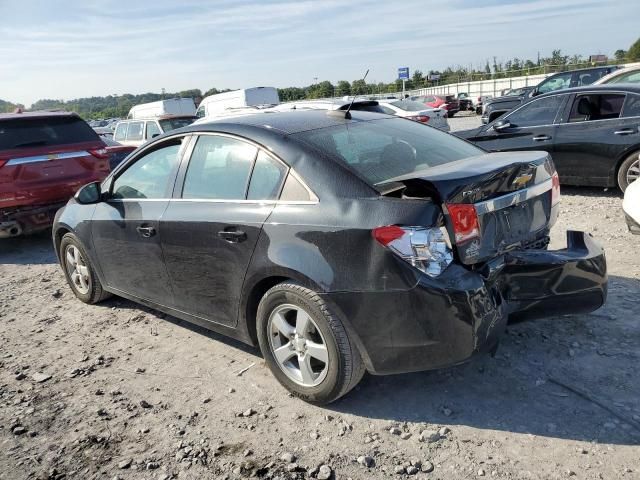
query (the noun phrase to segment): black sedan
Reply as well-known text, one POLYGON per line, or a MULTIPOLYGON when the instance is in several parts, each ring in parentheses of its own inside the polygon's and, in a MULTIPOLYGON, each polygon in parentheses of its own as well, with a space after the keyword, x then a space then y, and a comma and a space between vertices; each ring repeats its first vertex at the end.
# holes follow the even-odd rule
POLYGON ((558 214, 559 188, 553 163, 545 152, 489 154, 466 142, 419 123, 375 113, 314 110, 252 115, 192 126, 165 134, 138 149, 103 182, 85 185, 56 217, 53 233, 55 248, 70 287, 81 301, 95 304, 113 293, 258 346, 275 377, 292 393, 312 403, 333 402, 356 385, 365 371, 381 374, 431 369, 463 362, 477 353, 494 349, 509 318, 592 311, 605 302, 607 277, 604 252, 587 233, 569 232, 567 250, 547 251, 548 233, 558 214))
POLYGON ((472 130, 462 131, 454 133, 489 151, 544 150, 551 154, 563 184, 610 187, 617 186, 624 191, 629 184, 640 177, 640 87, 635 85, 613 84, 568 89, 536 97, 492 123, 472 130))

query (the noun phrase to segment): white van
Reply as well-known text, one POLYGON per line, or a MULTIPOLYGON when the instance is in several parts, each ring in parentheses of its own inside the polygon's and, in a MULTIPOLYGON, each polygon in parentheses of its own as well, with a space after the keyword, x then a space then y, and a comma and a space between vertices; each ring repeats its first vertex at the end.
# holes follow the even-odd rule
POLYGON ((175 98, 171 99, 163 100, 133 106, 130 110, 127 119, 133 119, 150 118, 164 116, 195 116, 196 110, 195 104, 192 98, 175 98))
POLYGON ((209 117, 224 116, 226 110, 248 107, 269 106, 279 104, 279 96, 276 88, 272 87, 255 87, 251 88, 238 90, 208 96, 202 100, 195 114, 198 119, 209 117))

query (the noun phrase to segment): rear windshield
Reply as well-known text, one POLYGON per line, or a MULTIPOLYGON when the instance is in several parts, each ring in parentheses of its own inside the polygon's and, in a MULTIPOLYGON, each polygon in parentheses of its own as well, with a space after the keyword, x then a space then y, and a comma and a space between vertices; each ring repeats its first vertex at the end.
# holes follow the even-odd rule
POLYGON ((164 132, 168 132, 168 131, 188 126, 192 124, 195 120, 195 116, 194 118, 178 118, 159 120, 159 122, 164 132))
POLYGON ((59 116, 61 117, 23 118, 0 121, 0 149, 6 149, 61 145, 88 142, 100 142, 99 138, 93 129, 83 120, 77 117, 67 116, 59 116))
POLYGON ((390 104, 405 111, 413 111, 411 112, 425 110, 425 104, 416 101, 402 100, 400 101, 393 102, 390 104))
POLYGON ((318 129, 297 133, 293 137, 313 145, 328 155, 345 164, 355 173, 366 181, 371 186, 399 176, 473 156, 482 155, 484 151, 462 140, 420 123, 400 118, 362 122, 355 122, 343 125, 318 129))

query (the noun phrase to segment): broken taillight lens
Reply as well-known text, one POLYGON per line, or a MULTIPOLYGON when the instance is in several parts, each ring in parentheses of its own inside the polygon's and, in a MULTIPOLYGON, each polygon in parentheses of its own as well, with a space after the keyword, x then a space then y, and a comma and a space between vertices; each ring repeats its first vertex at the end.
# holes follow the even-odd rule
POLYGON ((555 205, 560 202, 560 185, 559 176, 557 172, 554 172, 552 176, 551 202, 552 206, 555 205))
POLYGON ((428 123, 430 119, 430 117, 425 115, 416 115, 418 116, 413 116, 407 117, 410 119, 419 122, 424 123, 428 123))
POLYGON ((480 231, 479 222, 476 210, 474 204, 447 204, 447 209, 451 219, 455 237, 455 243, 459 245, 480 237, 480 231))
POLYGON ((388 248, 395 254, 424 273, 432 277, 440 275, 452 261, 453 256, 445 228, 403 227, 392 225, 374 228, 371 234, 379 243, 388 248))

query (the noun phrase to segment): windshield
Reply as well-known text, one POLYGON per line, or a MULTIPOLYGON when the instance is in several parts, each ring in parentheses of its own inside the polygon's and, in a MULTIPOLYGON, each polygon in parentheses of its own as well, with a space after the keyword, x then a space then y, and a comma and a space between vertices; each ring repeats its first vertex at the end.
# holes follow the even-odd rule
POLYGON ((398 118, 352 123, 297 133, 293 137, 308 143, 340 162, 344 163, 355 173, 372 186, 398 176, 482 154, 484 151, 462 140, 420 123, 398 118))
POLYGON ((0 149, 5 149, 48 146, 53 146, 86 142, 100 142, 99 138, 93 129, 83 120, 74 116, 17 118, 0 122, 0 149))
POLYGON ((187 117, 183 118, 177 118, 158 120, 164 132, 168 132, 168 131, 188 126, 194 122, 196 118, 194 117, 187 117))
POLYGON ((413 112, 418 111, 425 110, 425 104, 416 101, 404 100, 401 101, 391 102, 391 106, 392 105, 405 111, 413 112))

